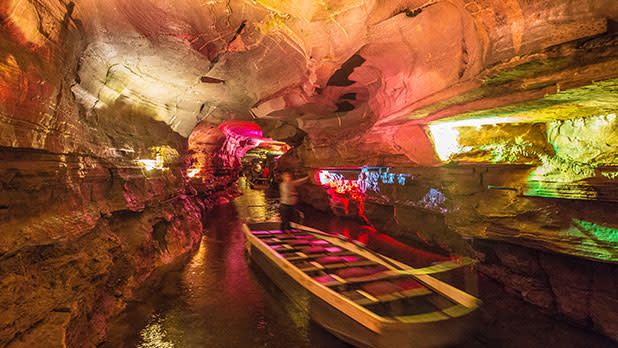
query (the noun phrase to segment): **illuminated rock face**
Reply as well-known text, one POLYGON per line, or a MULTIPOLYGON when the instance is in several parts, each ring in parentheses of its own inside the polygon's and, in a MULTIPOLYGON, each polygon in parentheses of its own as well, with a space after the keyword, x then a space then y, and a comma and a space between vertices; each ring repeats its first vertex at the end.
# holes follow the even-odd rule
POLYGON ((202 204, 186 194, 181 167, 167 161, 165 170, 153 169, 149 171, 124 158, 99 158, 83 153, 62 154, 30 149, 3 149, 1 153, 2 198, 0 268, 4 276, 0 288, 3 313, 0 329, 0 343, 7 346, 38 345, 42 342, 59 347, 63 341, 69 346, 95 346, 104 336, 106 319, 122 310, 127 299, 131 298, 133 290, 145 280, 155 268, 171 263, 194 248, 200 241, 202 204))
POLYGON ((220 203, 229 201, 240 194, 236 184, 241 167, 241 159, 247 151, 257 146, 263 141, 270 140, 263 137, 261 128, 254 123, 243 121, 227 121, 218 126, 205 122, 199 123, 189 137, 188 144, 190 155, 190 164, 187 173, 191 186, 197 191, 198 195, 208 208, 220 203))
MULTIPOLYGON (((379 1, 375 0, 299 1, 112 0, 36 1, 7 0, 0 5, 2 19, 0 41, 0 267, 7 276, 3 281, 0 304, 10 314, 0 320, 0 345, 48 341, 95 345, 104 335, 106 317, 119 311, 132 291, 152 270, 190 251, 198 241, 202 209, 235 194, 233 184, 240 156, 261 137, 232 130, 252 127, 226 127, 226 122, 254 122, 264 130, 263 136, 291 143, 296 167, 359 166, 391 167, 406 175, 404 185, 390 182, 361 208, 348 199, 347 214, 359 213, 402 237, 416 236, 456 253, 480 252, 460 237, 520 244, 531 250, 545 250, 611 263, 616 263, 617 140, 618 2, 612 0, 550 1, 497 0, 379 1), (26 294, 18 304, 10 294, 14 291, 26 294), (195 177, 204 167, 212 172, 195 177)), ((616 299, 606 286, 595 286, 586 313, 604 333, 618 337, 611 310, 604 318, 599 309, 616 299)), ((315 205, 328 209, 324 191, 307 188, 315 205)), ((568 307, 556 285, 559 309, 569 315, 579 311, 568 307)), ((550 284, 564 284, 564 279, 551 270, 547 272, 550 284)), ((505 281, 510 273, 490 270, 486 271, 505 281)), ((531 300, 542 306, 546 297, 541 292, 531 300)), ((498 257, 506 264, 512 250, 506 249, 498 257)), ((598 276, 597 284, 610 279, 598 276)))

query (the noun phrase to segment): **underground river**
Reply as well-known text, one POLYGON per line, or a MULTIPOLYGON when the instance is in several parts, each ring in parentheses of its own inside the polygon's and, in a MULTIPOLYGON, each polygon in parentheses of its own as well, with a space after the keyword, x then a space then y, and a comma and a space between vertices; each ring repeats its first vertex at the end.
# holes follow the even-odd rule
MULTIPOLYGON (((157 273, 155 281, 144 287, 123 313, 112 322, 108 339, 101 347, 179 348, 206 347, 323 347, 327 348, 350 347, 310 321, 306 313, 279 291, 259 269, 247 263, 244 253, 244 239, 240 227, 243 221, 272 219, 277 217, 275 201, 262 191, 244 187, 244 194, 231 203, 218 206, 210 210, 205 218, 205 233, 198 251, 190 257, 188 263, 157 273)), ((534 307, 505 292, 499 285, 482 276, 478 276, 478 295, 484 302, 478 332, 458 347, 529 347, 533 348, 562 347, 617 347, 611 341, 588 331, 579 329, 544 314, 534 307)), ((366 243, 372 248, 417 267, 429 266, 433 262, 446 260, 444 256, 410 247, 349 220, 325 215, 305 210, 305 224, 352 236, 366 243)))

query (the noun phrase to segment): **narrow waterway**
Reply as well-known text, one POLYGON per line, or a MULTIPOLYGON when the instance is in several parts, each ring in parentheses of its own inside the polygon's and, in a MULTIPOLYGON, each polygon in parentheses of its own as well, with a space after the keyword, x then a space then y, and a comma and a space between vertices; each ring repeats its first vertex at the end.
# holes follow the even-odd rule
MULTIPOLYGON (((265 347, 280 348, 323 347, 328 348, 349 347, 309 320, 306 312, 299 308, 269 281, 268 277, 247 263, 244 252, 244 238, 240 228, 243 221, 263 221, 277 218, 275 201, 262 191, 245 188, 245 194, 230 204, 219 206, 209 211, 204 221, 206 231, 199 249, 184 266, 168 270, 157 276, 158 281, 141 290, 134 302, 130 303, 126 310, 111 323, 108 340, 101 347, 183 348, 204 347, 265 347)), ((488 279, 479 277, 479 295, 485 303, 481 315, 480 330, 459 347, 515 348, 519 347, 546 348, 550 346, 561 347, 617 347, 607 339, 585 330, 578 329, 541 313, 535 308, 504 292, 499 286, 488 279)), ((447 258, 441 255, 412 248, 349 220, 315 214, 305 218, 305 224, 349 235, 362 241, 371 247, 417 267, 422 267, 447 258)))

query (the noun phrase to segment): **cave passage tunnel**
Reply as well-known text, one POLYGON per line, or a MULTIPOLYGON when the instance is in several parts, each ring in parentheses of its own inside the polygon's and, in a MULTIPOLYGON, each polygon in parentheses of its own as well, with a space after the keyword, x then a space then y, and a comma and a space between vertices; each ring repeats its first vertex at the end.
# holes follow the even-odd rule
POLYGON ((0 6, 0 347, 400 347, 618 347, 618 1, 610 0, 4 0, 0 6), (300 224, 281 234, 277 219, 289 217, 300 224), (290 295, 285 284, 293 284, 305 292, 290 295), (279 283, 271 272, 289 277, 279 283))

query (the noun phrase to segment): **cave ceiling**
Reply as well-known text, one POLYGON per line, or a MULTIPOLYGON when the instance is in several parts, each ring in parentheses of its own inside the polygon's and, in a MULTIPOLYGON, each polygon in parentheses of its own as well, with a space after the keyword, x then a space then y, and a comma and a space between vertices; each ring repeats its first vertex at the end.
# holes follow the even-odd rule
MULTIPOLYGON (((7 53, 1 58, 6 81, 12 68, 29 64, 43 66, 38 60, 55 62, 58 67, 67 59, 67 41, 75 40, 78 61, 71 90, 86 117, 103 117, 108 109, 138 108, 187 138, 200 122, 215 126, 229 120, 252 121, 262 126, 266 136, 280 140, 293 139, 296 133, 308 134, 313 146, 349 148, 400 155, 415 163, 432 164, 446 159, 433 151, 431 124, 489 119, 481 124, 519 123, 536 124, 583 117, 602 117, 615 112, 618 71, 618 40, 615 36, 618 4, 611 0, 592 1, 444 0, 429 1, 399 0, 288 0, 95 0, 53 1, 8 0, 2 7, 5 46, 9 38, 28 48, 31 56, 7 53)), ((49 79, 59 74, 48 67, 42 74, 49 79)))

